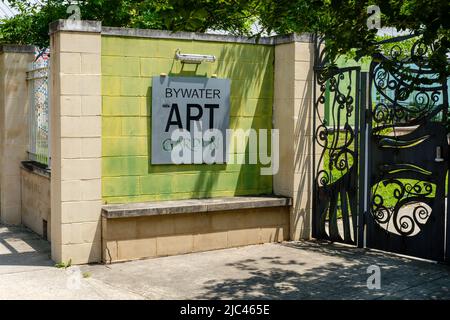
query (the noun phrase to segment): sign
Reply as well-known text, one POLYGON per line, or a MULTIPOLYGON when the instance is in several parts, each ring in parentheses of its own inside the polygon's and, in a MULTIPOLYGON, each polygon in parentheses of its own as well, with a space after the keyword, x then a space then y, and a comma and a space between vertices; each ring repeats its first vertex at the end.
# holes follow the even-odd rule
MULTIPOLYGON (((199 138, 198 132, 202 133, 215 129, 221 132, 222 137, 226 137, 226 131, 229 126, 230 102, 230 80, 224 79, 193 77, 163 77, 158 76, 153 77, 152 100, 152 151, 151 164, 173 164, 172 150, 181 143, 193 152, 197 149, 206 147, 216 148, 213 137, 208 141, 199 138), (172 139, 172 133, 177 130, 184 130, 189 133, 191 139, 172 139)), ((225 155, 225 143, 221 143, 220 147, 225 155)), ((193 161, 190 163, 199 163, 193 161)))

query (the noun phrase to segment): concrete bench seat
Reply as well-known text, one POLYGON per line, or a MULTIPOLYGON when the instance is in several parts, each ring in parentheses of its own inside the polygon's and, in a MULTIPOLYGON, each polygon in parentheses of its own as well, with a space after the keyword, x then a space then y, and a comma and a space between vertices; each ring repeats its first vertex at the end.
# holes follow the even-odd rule
POLYGON ((221 198, 181 200, 149 202, 126 204, 120 204, 104 205, 102 208, 102 216, 108 219, 151 216, 175 214, 200 213, 246 209, 266 208, 277 207, 290 206, 292 202, 290 198, 280 197, 221 197, 221 198))
POLYGON ((107 263, 204 251, 289 240, 290 221, 289 214, 292 202, 290 198, 271 196, 260 196, 256 197, 229 197, 205 199, 196 199, 169 201, 161 201, 127 204, 110 204, 102 206, 102 260, 107 263))

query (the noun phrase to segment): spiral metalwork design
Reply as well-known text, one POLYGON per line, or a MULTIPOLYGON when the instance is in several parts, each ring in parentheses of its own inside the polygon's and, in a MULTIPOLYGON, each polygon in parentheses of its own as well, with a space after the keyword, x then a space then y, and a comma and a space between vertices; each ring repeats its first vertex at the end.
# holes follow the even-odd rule
POLYGON ((355 196, 356 192, 357 160, 354 119, 357 114, 357 102, 355 98, 356 87, 354 81, 358 67, 344 70, 337 68, 328 68, 329 62, 323 48, 323 39, 316 43, 315 80, 317 89, 314 104, 314 110, 316 121, 314 133, 314 143, 317 147, 315 154, 321 154, 316 157, 314 185, 315 191, 315 220, 317 221, 315 234, 318 238, 347 243, 355 243, 356 235, 356 209, 357 205, 355 196), (343 232, 337 225, 338 219, 343 225, 343 232), (324 117, 326 107, 329 113, 324 117))

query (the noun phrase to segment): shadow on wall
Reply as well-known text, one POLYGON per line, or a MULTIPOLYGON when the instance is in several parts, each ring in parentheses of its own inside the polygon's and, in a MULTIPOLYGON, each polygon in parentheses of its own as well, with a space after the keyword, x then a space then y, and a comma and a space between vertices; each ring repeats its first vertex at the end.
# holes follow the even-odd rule
POLYGON ((450 272, 445 266, 372 252, 367 252, 362 249, 335 246, 331 244, 314 242, 302 242, 283 245, 298 250, 298 255, 294 255, 290 258, 275 256, 268 256, 257 259, 246 259, 236 262, 227 264, 226 273, 234 274, 233 268, 240 274, 245 274, 245 277, 235 277, 219 280, 210 280, 203 284, 202 292, 195 299, 251 299, 284 300, 335 299, 339 300, 346 299, 448 299, 450 296, 448 283, 445 279, 450 272), (368 275, 367 268, 372 265, 378 265, 381 269, 381 290, 368 290, 367 285, 368 275), (431 280, 436 282, 430 285, 431 280))
MULTIPOLYGON (((313 166, 313 120, 316 115, 314 111, 314 103, 313 99, 314 85, 314 72, 313 68, 309 68, 308 73, 304 76, 307 80, 303 90, 300 92, 294 108, 294 134, 295 140, 299 142, 294 147, 294 173, 295 177, 294 182, 294 204, 293 208, 297 211, 295 215, 291 215, 295 220, 290 222, 299 229, 300 238, 309 239, 312 226, 312 201, 314 169, 313 166)), ((314 44, 310 43, 310 51, 309 61, 314 61, 314 44)))
MULTIPOLYGON (((34 55, 32 52, 22 53, 12 51, 8 53, 8 45, 2 45, 0 49, 0 85, 2 88, 0 91, 0 154, 2 158, 0 162, 0 189, 1 193, 0 210, 0 221, 8 224, 17 225, 21 224, 20 209, 20 162, 27 159, 28 141, 29 104, 27 102, 28 94, 26 77, 26 73, 29 63, 33 61, 34 55)), ((21 46, 16 46, 12 45, 11 48, 17 47, 20 51, 21 46)))
MULTIPOLYGON (((171 76, 192 76, 205 77, 209 75, 216 74, 218 78, 224 78, 231 79, 230 120, 230 129, 272 129, 273 77, 273 55, 274 49, 266 47, 247 44, 224 44, 218 53, 217 45, 213 44, 217 60, 213 63, 205 63, 201 65, 195 65, 183 64, 175 60, 170 69, 167 73, 171 76)), ((169 173, 187 172, 196 173, 193 198, 213 197, 218 193, 229 196, 267 194, 272 194, 272 176, 260 176, 261 165, 252 165, 248 164, 249 145, 247 140, 244 149, 237 152, 245 152, 245 164, 239 165, 228 164, 206 165, 153 165, 149 162, 148 174, 160 172, 169 173), (222 187, 218 191, 217 186, 226 184, 226 189, 222 187), (237 175, 237 179, 232 177, 237 175), (229 173, 228 177, 225 173, 229 173)), ((147 90, 147 111, 151 116, 152 87, 147 90)), ((148 116, 147 125, 148 132, 151 132, 151 117, 148 116)), ((151 159, 151 137, 148 141, 149 159, 151 159)))

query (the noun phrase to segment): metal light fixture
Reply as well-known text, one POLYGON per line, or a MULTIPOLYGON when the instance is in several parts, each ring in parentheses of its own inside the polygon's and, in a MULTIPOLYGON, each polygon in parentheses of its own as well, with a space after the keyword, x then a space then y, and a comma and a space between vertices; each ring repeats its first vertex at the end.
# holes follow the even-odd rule
POLYGON ((195 64, 200 64, 203 62, 215 62, 217 58, 213 55, 190 54, 182 54, 178 49, 175 54, 175 59, 181 61, 182 63, 195 64))

